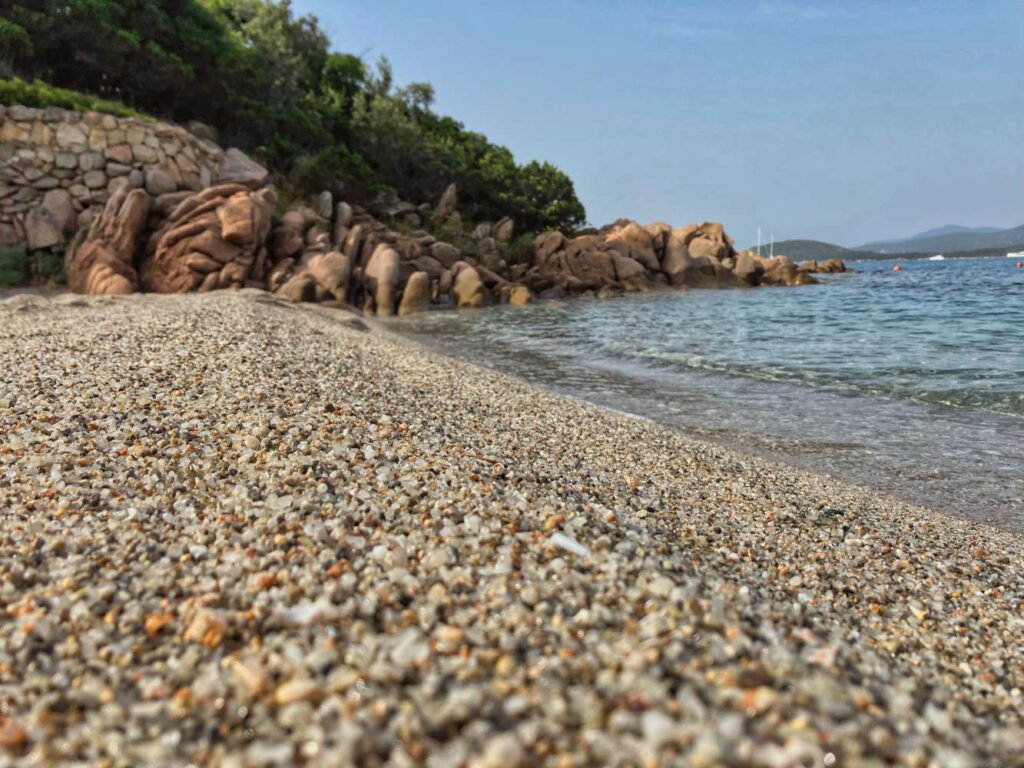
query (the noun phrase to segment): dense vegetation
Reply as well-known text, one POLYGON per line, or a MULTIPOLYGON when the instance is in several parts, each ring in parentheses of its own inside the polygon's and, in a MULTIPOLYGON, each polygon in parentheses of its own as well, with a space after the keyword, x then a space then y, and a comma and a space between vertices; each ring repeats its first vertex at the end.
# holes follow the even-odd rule
POLYGON ((283 178, 309 192, 326 185, 357 200, 391 187, 401 198, 416 202, 435 200, 449 182, 459 183, 461 210, 472 219, 515 218, 521 232, 550 228, 575 229, 586 217, 569 177, 549 163, 516 164, 511 152, 432 110, 433 87, 423 82, 396 88, 386 59, 371 68, 360 57, 332 51, 314 16, 296 16, 284 0, 0 0, 0 94, 6 104, 12 93, 37 105, 79 106, 91 97, 120 103, 134 110, 182 122, 199 120, 216 126, 223 142, 252 152, 283 178))

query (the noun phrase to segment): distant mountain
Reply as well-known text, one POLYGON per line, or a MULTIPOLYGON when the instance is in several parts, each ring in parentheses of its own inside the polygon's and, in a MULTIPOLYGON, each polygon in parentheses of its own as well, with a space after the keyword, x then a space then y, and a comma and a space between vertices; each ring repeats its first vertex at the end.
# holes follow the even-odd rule
MULTIPOLYGON (((864 260, 920 259, 927 258, 942 251, 931 249, 914 252, 880 252, 851 249, 821 241, 809 240, 787 240, 774 243, 774 254, 787 256, 795 262, 806 260, 815 260, 820 261, 832 258, 839 258, 848 262, 864 260)), ((1024 251, 1024 227, 1004 231, 1009 232, 1018 232, 1018 241, 990 247, 955 252, 947 250, 944 255, 954 255, 961 258, 978 257, 1003 257, 1007 251, 1024 251)), ((768 250, 763 245, 761 250, 762 256, 767 256, 768 250)))
POLYGON ((1002 229, 985 227, 971 228, 948 225, 905 239, 869 242, 852 250, 894 254, 902 254, 924 252, 941 253, 945 254, 986 249, 999 248, 1024 242, 1024 225, 1010 229, 1002 229))
POLYGON ((995 227, 968 227, 957 225, 945 225, 945 226, 934 228, 917 234, 909 238, 904 238, 901 240, 912 240, 951 234, 966 233, 990 233, 1002 231, 1003 228, 995 227))

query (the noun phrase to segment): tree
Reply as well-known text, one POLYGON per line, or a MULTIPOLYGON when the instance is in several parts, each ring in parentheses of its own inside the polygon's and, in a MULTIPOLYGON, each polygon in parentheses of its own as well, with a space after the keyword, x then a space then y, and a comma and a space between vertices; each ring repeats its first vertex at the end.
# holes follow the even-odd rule
POLYGON ((361 59, 351 54, 330 53, 324 65, 320 87, 320 92, 334 110, 346 117, 351 117, 355 96, 364 90, 366 82, 366 67, 361 59))
MULTIPOLYGON (((228 49, 224 28, 204 5, 186 0, 133 0, 125 3, 112 0, 27 0, 10 5, 3 26, 22 29, 30 41, 13 52, 10 44, 3 46, 4 61, 12 71, 30 77, 44 79, 60 86, 132 103, 140 108, 187 120, 204 112, 224 94, 216 74, 228 49)), ((22 36, 14 31, 12 40, 22 36)))
POLYGON ((43 79, 66 90, 59 92, 43 84, 7 81, 6 93, 27 93, 62 104, 75 103, 74 91, 109 99, 150 114, 179 121, 198 119, 216 125, 223 141, 255 154, 276 173, 311 192, 318 185, 359 195, 390 186, 406 201, 436 200, 451 181, 458 183, 463 213, 471 219, 516 218, 520 231, 552 227, 571 228, 584 221, 583 209, 567 176, 548 163, 518 166, 511 152, 449 117, 434 113, 435 90, 431 84, 417 81, 396 89, 390 61, 382 57, 372 69, 356 56, 331 51, 329 41, 313 15, 296 16, 288 0, 4 0, 4 15, 0 22, 0 73, 43 79))
POLYGON ((351 139, 353 148, 367 159, 381 181, 396 190, 406 199, 424 200, 433 198, 443 176, 441 160, 424 139, 420 127, 400 100, 385 96, 371 97, 366 93, 357 95, 353 112, 351 139))
POLYGON ((540 231, 550 229, 563 229, 572 230, 582 226, 586 218, 585 209, 576 196, 573 183, 569 177, 556 167, 546 162, 532 161, 521 168, 518 176, 517 197, 513 205, 518 212, 518 221, 522 231, 540 231))
POLYGON ((0 76, 8 76, 15 71, 17 63, 29 60, 33 53, 33 48, 29 34, 24 27, 8 19, 0 18, 0 76))

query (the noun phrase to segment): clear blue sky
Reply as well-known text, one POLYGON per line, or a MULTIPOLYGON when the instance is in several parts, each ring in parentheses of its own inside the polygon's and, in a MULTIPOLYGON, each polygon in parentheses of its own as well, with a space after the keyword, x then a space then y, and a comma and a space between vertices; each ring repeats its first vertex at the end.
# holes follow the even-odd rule
POLYGON ((601 225, 621 216, 680 224, 701 220, 720 220, 741 246, 753 242, 758 225, 777 239, 812 237, 851 246, 882 237, 904 236, 945 224, 1008 226, 1024 225, 1024 0, 692 0, 434 0, 293 0, 296 12, 316 14, 338 50, 391 60, 397 82, 429 80, 437 91, 436 108, 511 149, 518 160, 548 159, 571 175, 592 223, 601 225))

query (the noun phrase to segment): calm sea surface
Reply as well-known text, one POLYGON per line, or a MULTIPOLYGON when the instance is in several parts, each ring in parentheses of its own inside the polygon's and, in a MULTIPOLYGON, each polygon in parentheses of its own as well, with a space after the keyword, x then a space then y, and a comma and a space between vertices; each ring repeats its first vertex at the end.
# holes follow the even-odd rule
POLYGON ((671 426, 753 453, 852 481, 904 499, 1024 532, 1024 271, 1006 258, 901 262, 902 272, 892 272, 893 263, 855 263, 856 273, 823 277, 823 285, 794 288, 642 293, 611 300, 577 300, 469 312, 439 311, 394 322, 396 329, 452 355, 508 372, 532 383, 671 426))

